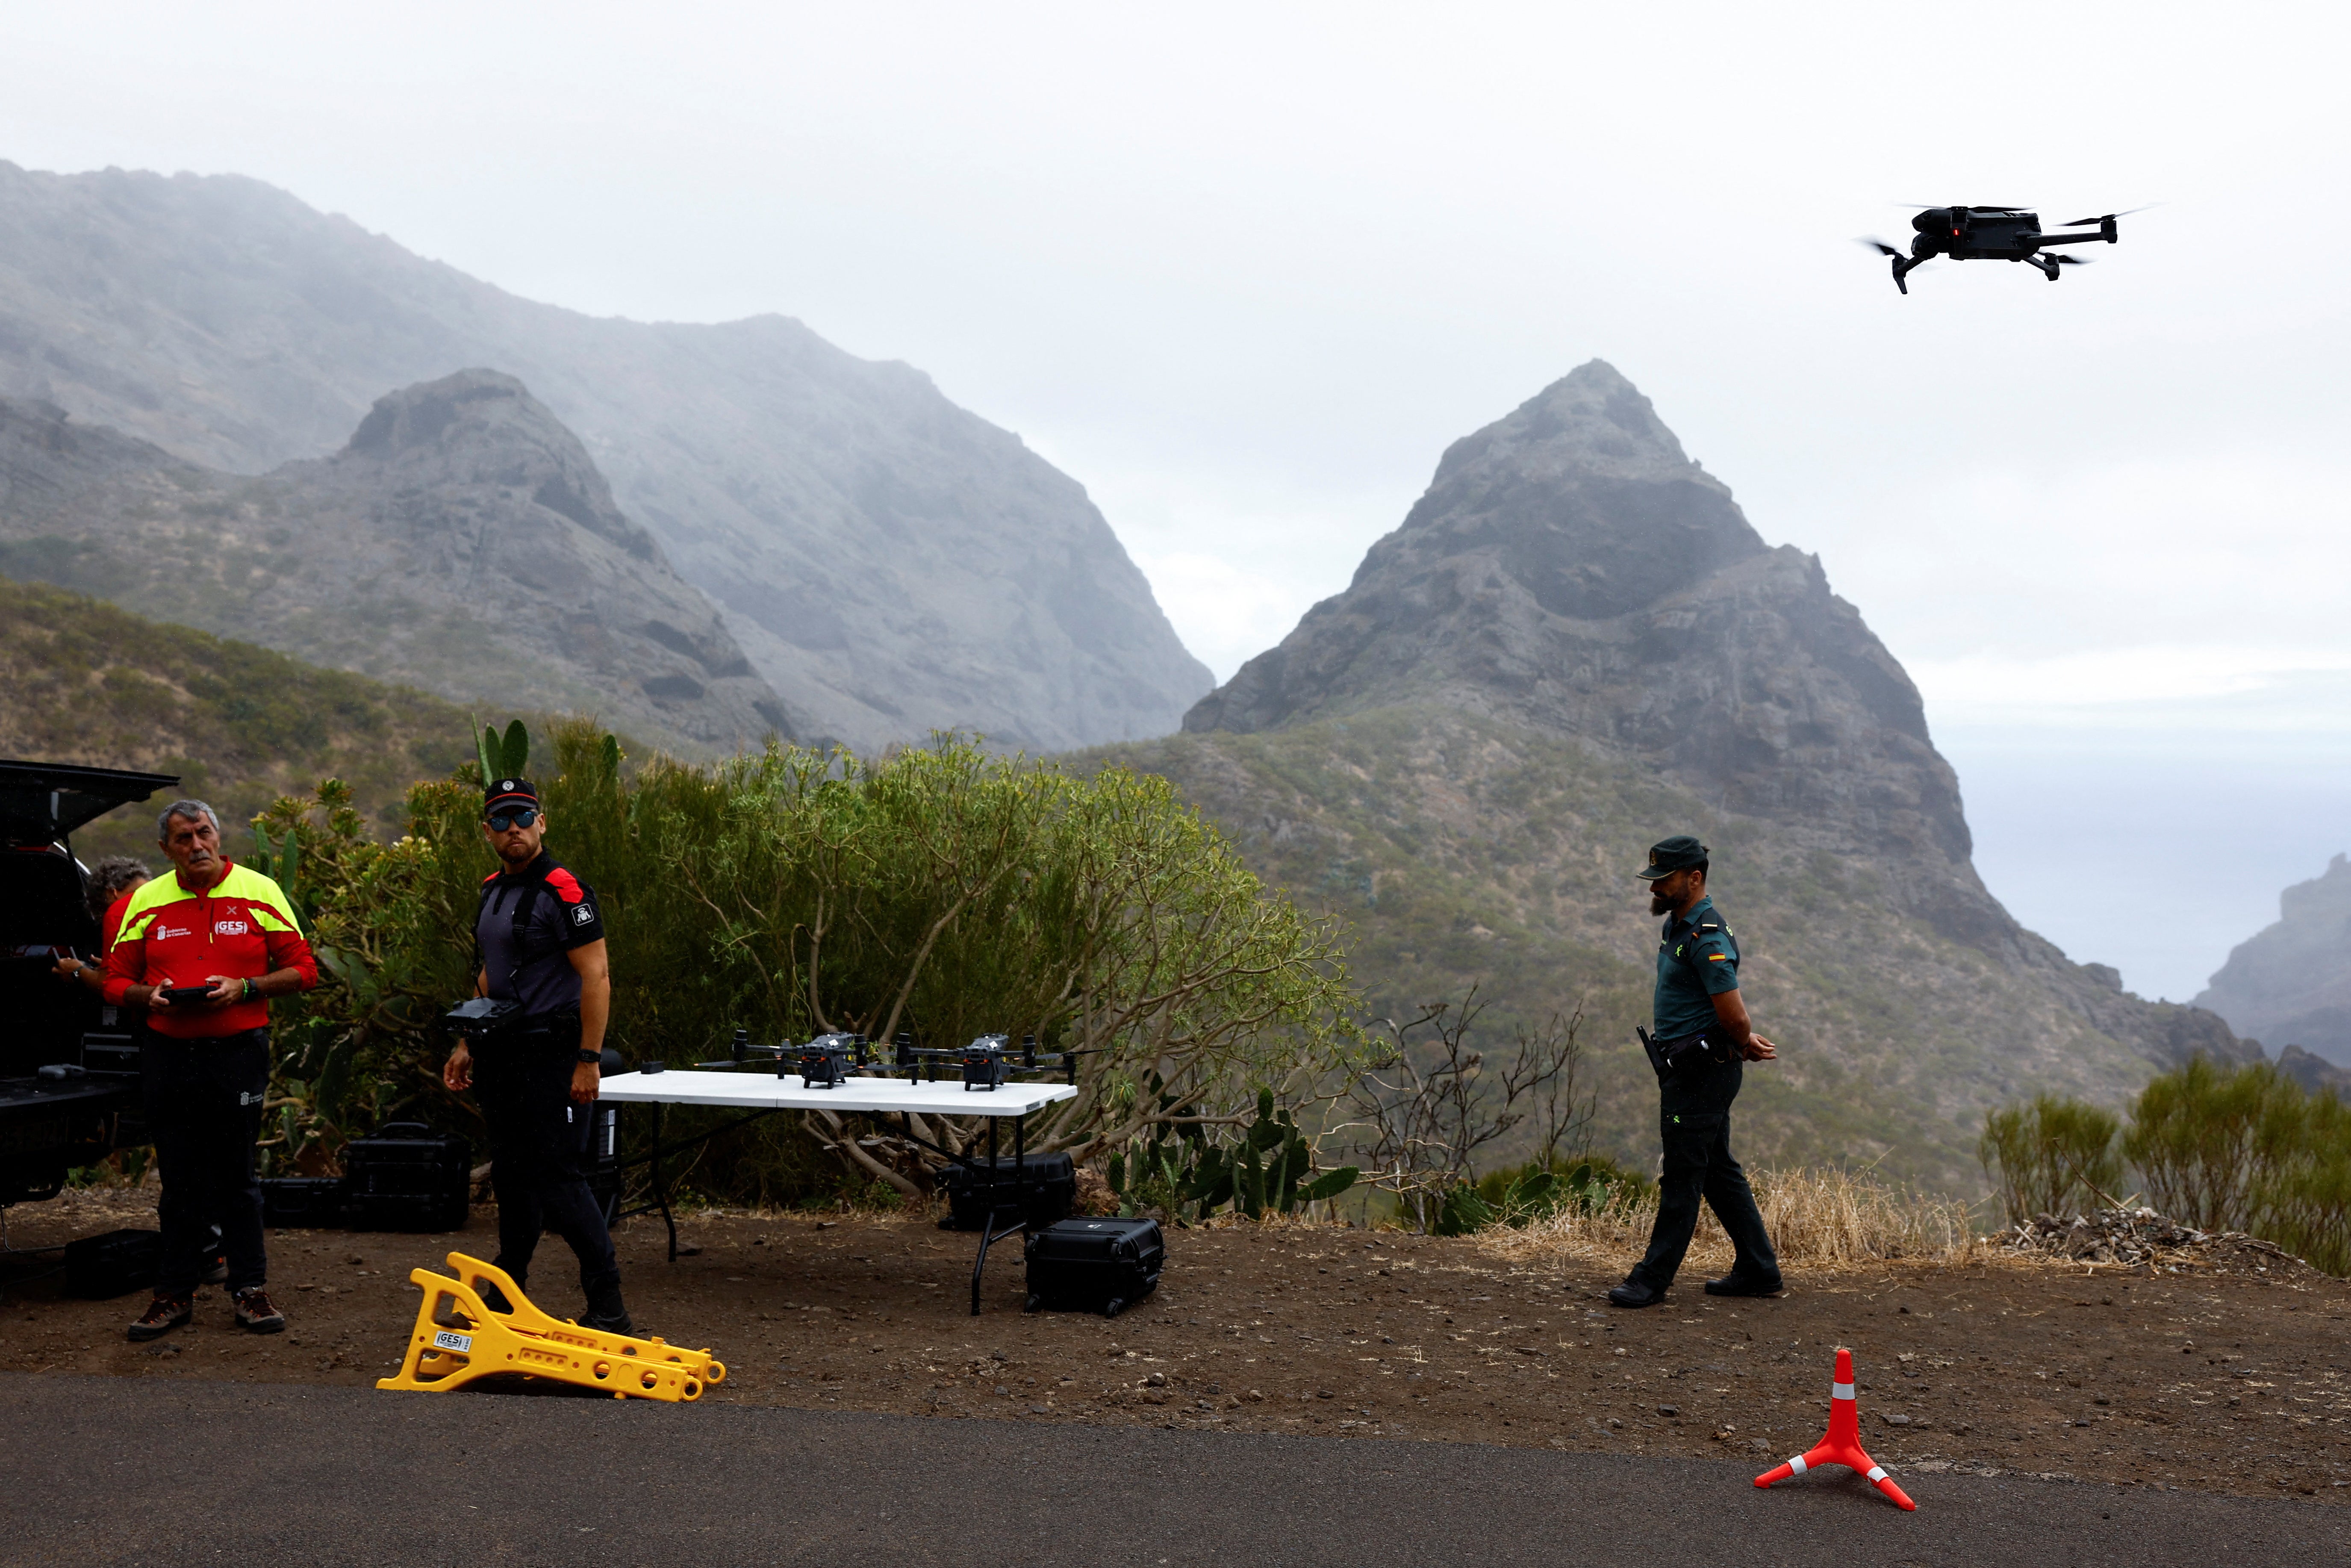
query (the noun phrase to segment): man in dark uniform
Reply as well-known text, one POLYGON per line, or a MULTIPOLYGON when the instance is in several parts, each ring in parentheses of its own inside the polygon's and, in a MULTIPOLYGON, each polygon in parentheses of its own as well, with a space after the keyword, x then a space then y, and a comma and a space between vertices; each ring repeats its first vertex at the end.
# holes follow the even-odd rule
POLYGON ((444 1065, 444 1082, 455 1092, 473 1088, 489 1132, 502 1249, 495 1263, 526 1289, 533 1252, 544 1229, 561 1235, 578 1257, 588 1309, 577 1321, 585 1326, 628 1333, 632 1325, 622 1301, 616 1256, 601 1210, 588 1186, 594 1102, 599 1098, 601 1051, 609 1016, 610 985, 605 934, 593 891, 559 865, 542 848, 548 821, 532 785, 523 779, 493 779, 486 792, 484 831, 504 867, 484 883, 475 934, 482 959, 476 994, 518 1004, 519 1019, 483 1045, 478 1060, 462 1040, 444 1065))
POLYGON ((1696 838, 1681 834, 1655 844, 1639 876, 1649 884, 1651 914, 1664 915, 1653 1003, 1654 1036, 1644 1040, 1660 1080, 1663 1157, 1658 1211, 1646 1255, 1608 1298, 1613 1305, 1635 1309, 1661 1303, 1681 1264, 1695 1229, 1702 1197, 1734 1245, 1735 1264, 1727 1276, 1706 1282, 1706 1292, 1720 1296, 1768 1296, 1782 1289, 1779 1264, 1747 1179, 1729 1150, 1729 1108, 1740 1087, 1743 1061, 1773 1060, 1777 1048, 1754 1031, 1739 989, 1737 942, 1707 894, 1708 852, 1696 838))

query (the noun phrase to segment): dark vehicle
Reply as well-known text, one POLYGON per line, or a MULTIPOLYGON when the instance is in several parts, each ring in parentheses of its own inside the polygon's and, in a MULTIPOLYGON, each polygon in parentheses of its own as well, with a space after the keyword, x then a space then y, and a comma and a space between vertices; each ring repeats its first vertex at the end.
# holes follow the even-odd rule
POLYGON ((100 1160, 137 1128, 123 1124, 138 1102, 138 1062, 133 1037, 88 988, 63 983, 50 972, 57 958, 67 954, 96 959, 99 929, 87 906, 87 874, 70 849, 69 834, 108 811, 179 785, 176 776, 56 764, 0 760, 0 1206, 56 1196, 70 1168, 100 1160))
POLYGON ((1937 256, 1958 260, 1995 259, 2031 263, 2053 283, 2064 266, 2084 264, 2081 257, 2049 253, 2051 246, 2093 243, 2118 243, 2117 219, 2129 212, 2067 221, 2061 228, 2076 229, 2095 225, 2086 233, 2043 232, 2038 214, 2011 206, 1949 206, 1921 209, 1911 221, 1916 235, 1907 254, 1879 238, 1864 239, 1860 243, 1891 258, 1892 277, 1901 293, 1907 295, 1907 274, 1937 256))

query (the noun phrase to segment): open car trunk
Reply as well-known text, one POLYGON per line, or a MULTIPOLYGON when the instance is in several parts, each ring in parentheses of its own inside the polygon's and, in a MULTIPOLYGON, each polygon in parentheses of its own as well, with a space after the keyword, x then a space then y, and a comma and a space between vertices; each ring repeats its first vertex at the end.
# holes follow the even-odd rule
POLYGON ((70 833, 117 807, 144 800, 180 783, 176 775, 0 759, 0 1205, 53 1193, 68 1168, 100 1158, 116 1145, 120 1114, 135 1098, 135 1059, 125 1048, 129 1038, 89 989, 57 980, 50 969, 65 953, 95 959, 100 933, 87 905, 87 879, 70 847, 70 833))

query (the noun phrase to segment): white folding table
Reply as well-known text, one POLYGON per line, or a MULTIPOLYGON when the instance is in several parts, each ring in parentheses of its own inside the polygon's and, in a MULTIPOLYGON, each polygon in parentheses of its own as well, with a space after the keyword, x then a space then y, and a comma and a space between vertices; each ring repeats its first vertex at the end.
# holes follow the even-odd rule
POLYGON ((817 1110, 902 1116, 905 1137, 972 1170, 979 1166, 975 1157, 953 1153, 913 1133, 911 1114, 987 1117, 987 1180, 995 1182, 998 1122, 1008 1117, 1013 1121, 1016 1148, 1015 1181, 1022 1218, 1000 1231, 995 1228, 993 1206, 984 1224, 972 1277, 971 1312, 978 1315, 981 1277, 991 1244, 1026 1228, 1025 1116, 1042 1106, 1076 1097, 1076 1088, 1069 1083, 1006 1082, 993 1088, 967 1088, 960 1081, 852 1076, 834 1087, 810 1087, 798 1075, 777 1075, 771 1071, 667 1070, 654 1072, 632 1071, 601 1079, 601 1097, 614 1103, 684 1104, 739 1110, 747 1113, 695 1139, 665 1148, 657 1131, 654 1150, 639 1159, 651 1166, 655 1204, 669 1226, 671 1260, 676 1257, 675 1230, 659 1166, 663 1155, 768 1114, 789 1110, 817 1110))

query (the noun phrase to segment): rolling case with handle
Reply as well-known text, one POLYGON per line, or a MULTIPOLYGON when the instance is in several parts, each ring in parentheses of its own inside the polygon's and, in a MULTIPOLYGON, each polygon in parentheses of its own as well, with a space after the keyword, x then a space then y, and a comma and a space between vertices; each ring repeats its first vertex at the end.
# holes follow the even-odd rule
POLYGON ((1065 1219, 1029 1235, 1026 1248, 1029 1308, 1095 1311, 1113 1317, 1155 1290, 1165 1263, 1164 1239, 1158 1221, 1146 1218, 1081 1218, 1065 1219))

